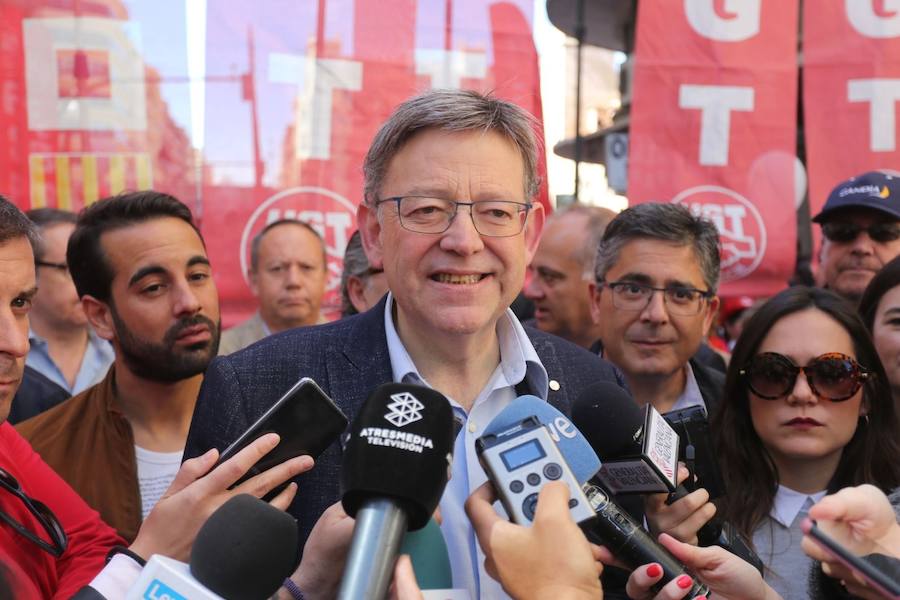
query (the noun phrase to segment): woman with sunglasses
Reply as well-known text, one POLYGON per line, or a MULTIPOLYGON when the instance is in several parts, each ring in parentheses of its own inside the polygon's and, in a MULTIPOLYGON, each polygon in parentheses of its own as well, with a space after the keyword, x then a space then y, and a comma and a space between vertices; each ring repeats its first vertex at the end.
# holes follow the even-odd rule
POLYGON ((766 564, 765 580, 786 598, 829 597, 842 597, 837 582, 821 576, 820 569, 802 552, 800 523, 809 507, 826 495, 844 487, 870 483, 889 493, 900 484, 900 453, 898 421, 885 373, 864 324, 848 303, 831 292, 817 288, 797 287, 785 290, 768 301, 749 319, 733 353, 723 395, 724 401, 712 424, 728 494, 720 514, 752 539, 757 552, 766 564))

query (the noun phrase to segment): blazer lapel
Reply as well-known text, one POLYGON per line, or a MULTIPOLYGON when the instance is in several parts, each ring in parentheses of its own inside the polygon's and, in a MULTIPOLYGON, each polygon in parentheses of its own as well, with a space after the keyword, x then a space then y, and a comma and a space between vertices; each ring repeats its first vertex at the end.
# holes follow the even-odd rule
POLYGON ((342 408, 352 420, 367 397, 379 385, 392 381, 392 370, 388 351, 384 325, 384 312, 385 298, 380 303, 368 311, 352 318, 345 336, 334 345, 330 345, 325 358, 329 389, 339 390, 346 403, 342 408))

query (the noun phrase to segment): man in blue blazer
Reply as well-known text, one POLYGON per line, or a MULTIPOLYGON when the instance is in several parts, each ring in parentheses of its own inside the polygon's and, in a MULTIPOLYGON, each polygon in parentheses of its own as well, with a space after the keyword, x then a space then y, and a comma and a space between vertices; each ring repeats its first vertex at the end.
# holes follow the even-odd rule
MULTIPOLYGON (((583 388, 602 379, 625 385, 619 371, 598 357, 562 339, 520 325, 508 308, 523 286, 525 270, 535 250, 543 222, 543 207, 532 201, 538 191, 537 150, 532 118, 517 106, 470 91, 436 89, 401 104, 376 135, 365 161, 365 199, 358 208, 358 225, 371 267, 384 270, 391 291, 374 309, 339 322, 276 334, 238 353, 217 359, 209 368, 199 396, 184 457, 197 456, 212 447, 224 449, 301 377, 312 377, 353 420, 369 393, 382 383, 400 381, 430 385, 449 399, 460 428, 455 444, 451 479, 441 501, 442 528, 451 558, 455 587, 467 589, 473 598, 504 597, 501 588, 484 570, 484 558, 462 507, 468 495, 486 479, 475 454, 474 441, 498 412, 520 394, 535 394, 567 413, 583 388)), ((289 511, 298 519, 304 540, 323 511, 339 498, 340 446, 334 443, 317 461, 314 469, 296 480, 301 488, 289 511)))

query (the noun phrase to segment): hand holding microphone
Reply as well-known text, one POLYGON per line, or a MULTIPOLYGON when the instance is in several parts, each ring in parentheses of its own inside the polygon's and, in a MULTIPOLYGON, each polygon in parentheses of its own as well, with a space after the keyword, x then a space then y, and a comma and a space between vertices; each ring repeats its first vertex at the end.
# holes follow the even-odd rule
POLYGON ((690 410, 662 417, 648 404, 643 413, 631 398, 617 386, 601 382, 587 388, 573 405, 573 420, 585 433, 591 445, 605 463, 597 477, 613 494, 662 492, 666 493, 645 497, 645 514, 653 532, 668 532, 685 541, 698 542, 703 546, 718 545, 733 553, 762 571, 763 565, 748 539, 729 523, 715 518, 715 506, 709 502, 709 493, 702 488, 689 492, 684 484, 690 475, 684 473, 675 481, 677 469, 674 462, 679 452, 679 437, 667 420, 672 419, 685 434, 688 462, 694 462, 690 450, 702 449, 695 464, 719 496, 724 493, 717 465, 710 449, 705 418, 690 410))
MULTIPOLYGON (((632 569, 651 562, 658 562, 663 566, 665 583, 686 573, 684 567, 667 551, 657 543, 624 511, 596 486, 584 486, 596 517, 584 522, 583 526, 589 540, 606 545, 626 567, 632 569)), ((538 416, 539 422, 553 425, 548 427, 572 474, 582 483, 586 483, 601 466, 596 454, 580 431, 561 413, 539 398, 532 396, 521 396, 508 405, 485 429, 485 436, 514 432, 516 427, 522 427, 525 418, 538 416)), ((540 477, 526 468, 516 480, 540 485, 540 477)), ((700 596, 705 592, 702 585, 691 585, 691 598, 700 596)), ((509 467, 521 462, 510 459, 509 467)), ((512 485, 512 481, 503 481, 504 485, 512 485)), ((495 480, 495 486, 501 484, 495 480)))
POLYGON ((492 505, 496 499, 492 484, 486 483, 474 491, 466 503, 466 512, 474 527, 478 541, 486 556, 485 568, 489 574, 500 582, 507 594, 518 599, 560 597, 597 599, 603 593, 598 579, 603 567, 596 560, 597 547, 590 544, 581 530, 572 519, 569 512, 569 492, 567 486, 557 481, 546 485, 540 490, 533 526, 526 527, 509 522, 499 516, 492 505))
MULTIPOLYGON (((710 501, 708 492, 702 487, 678 498, 673 502, 669 501, 670 495, 665 493, 659 494, 650 494, 644 497, 645 514, 650 530, 657 535, 664 532, 681 541, 695 545, 699 544, 698 533, 716 514, 716 506, 710 501)), ((677 483, 682 484, 689 475, 688 471, 684 466, 679 466, 677 483)))
POLYGON ((126 600, 153 598, 190 598, 194 600, 261 600, 271 597, 299 561, 299 536, 296 522, 290 515, 248 494, 239 494, 226 502, 211 515, 197 533, 188 564, 157 554, 151 557, 127 595, 126 600))
MULTIPOLYGON (((709 589, 710 594, 714 594, 714 598, 724 600, 781 600, 779 594, 766 584, 759 572, 750 564, 717 545, 704 548, 681 542, 666 534, 662 534, 659 538, 660 543, 695 574, 709 589)), ((634 600, 679 600, 688 596, 689 589, 680 586, 678 580, 672 580, 656 593, 652 591, 662 576, 662 570, 658 564, 650 564, 638 568, 633 571, 626 586, 626 593, 634 600)), ((605 552, 602 560, 607 561, 613 557, 605 552)))

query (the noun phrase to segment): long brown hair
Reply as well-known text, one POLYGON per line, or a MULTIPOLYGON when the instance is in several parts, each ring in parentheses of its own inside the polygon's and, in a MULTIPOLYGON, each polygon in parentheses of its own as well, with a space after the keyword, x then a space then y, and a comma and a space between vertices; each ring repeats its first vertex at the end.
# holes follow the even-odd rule
POLYGON ((857 361, 873 373, 863 386, 863 404, 868 410, 868 419, 861 419, 853 436, 844 448, 836 470, 828 485, 829 493, 844 487, 870 483, 889 493, 900 484, 900 445, 897 440, 900 427, 886 376, 873 343, 861 319, 849 303, 831 292, 822 289, 799 286, 782 291, 761 306, 747 322, 733 352, 726 378, 722 404, 711 424, 727 491, 727 499, 722 507, 722 516, 749 536, 771 511, 780 478, 775 464, 753 427, 749 408, 748 387, 739 372, 751 359, 774 324, 787 315, 811 308, 824 312, 840 324, 848 333, 853 341, 857 361))

